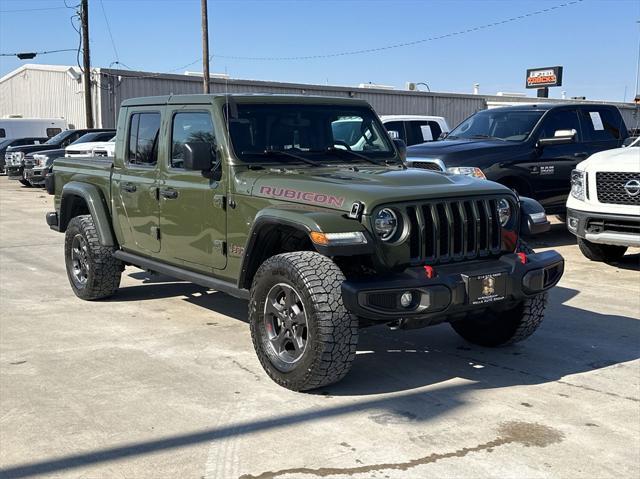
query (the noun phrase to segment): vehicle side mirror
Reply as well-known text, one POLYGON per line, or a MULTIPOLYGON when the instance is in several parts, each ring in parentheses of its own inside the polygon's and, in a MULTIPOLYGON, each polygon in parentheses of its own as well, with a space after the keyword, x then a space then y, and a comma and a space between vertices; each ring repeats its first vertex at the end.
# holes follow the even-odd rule
POLYGON ((553 137, 549 138, 540 138, 538 141, 538 146, 541 147, 553 145, 558 145, 563 144, 574 143, 577 133, 575 129, 570 130, 556 130, 553 137))
POLYGON ((400 137, 399 132, 395 130, 388 130, 388 134, 389 136, 392 140, 399 139, 400 137))
POLYGON ((211 144, 207 142, 188 142, 184 144, 183 151, 183 165, 186 170, 208 172, 212 170, 215 164, 216 156, 211 144))
POLYGON ((633 143, 639 137, 629 136, 631 137, 626 138, 623 143, 622 147, 627 147, 633 143))
POLYGON ((443 132, 438 136, 437 140, 444 140, 449 134, 449 132, 443 132))
POLYGON ((403 140, 399 138, 394 138, 393 142, 399 154, 400 158, 403 163, 406 163, 407 157, 407 148, 406 144, 403 140))

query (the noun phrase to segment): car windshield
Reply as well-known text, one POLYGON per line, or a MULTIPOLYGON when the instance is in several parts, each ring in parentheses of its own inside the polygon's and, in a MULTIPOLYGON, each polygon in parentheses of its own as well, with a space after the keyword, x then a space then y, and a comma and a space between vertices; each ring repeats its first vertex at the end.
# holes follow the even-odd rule
POLYGON ((14 140, 15 139, 6 139, 1 141, 0 142, 0 149, 2 149, 10 145, 14 140))
POLYGON ((66 130, 52 137, 43 144, 58 144, 65 140, 67 137, 73 133, 73 130, 66 130))
POLYGON ((72 141, 71 145, 92 142, 101 141, 105 141, 109 138, 109 133, 101 132, 91 132, 93 133, 88 133, 82 136, 73 142, 72 141))
POLYGON ((228 115, 228 129, 234 152, 239 159, 249 162, 272 161, 282 162, 323 163, 330 161, 338 161, 343 163, 362 162, 381 164, 395 158, 395 149, 386 131, 372 110, 363 106, 342 105, 268 104, 253 104, 231 103, 224 108, 228 115))
POLYGON ((506 111, 498 109, 493 110, 486 110, 478 112, 467 119, 450 132, 446 139, 497 139, 507 141, 522 141, 526 139, 544 113, 544 111, 536 110, 510 110, 506 111))

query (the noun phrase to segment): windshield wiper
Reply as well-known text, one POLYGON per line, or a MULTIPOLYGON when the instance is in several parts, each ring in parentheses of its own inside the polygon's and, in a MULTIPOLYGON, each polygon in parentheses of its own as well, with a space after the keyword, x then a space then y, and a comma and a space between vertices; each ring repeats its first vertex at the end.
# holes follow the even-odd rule
POLYGON ((477 134, 473 135, 469 138, 476 139, 495 139, 499 140, 504 141, 503 139, 498 137, 482 134, 477 134))
POLYGON ((281 156, 292 158, 315 167, 322 166, 321 164, 317 162, 296 154, 283 150, 269 149, 261 151, 242 151, 240 155, 253 155, 270 157, 271 156, 281 156))
POLYGON ((386 160, 382 162, 375 160, 365 155, 349 150, 333 147, 329 147, 324 151, 332 153, 345 154, 358 158, 378 166, 386 166, 387 164, 386 160))

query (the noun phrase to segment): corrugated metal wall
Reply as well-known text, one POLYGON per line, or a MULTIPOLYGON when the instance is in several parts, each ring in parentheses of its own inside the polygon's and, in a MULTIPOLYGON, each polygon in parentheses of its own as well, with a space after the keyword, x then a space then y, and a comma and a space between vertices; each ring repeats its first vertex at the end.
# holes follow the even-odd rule
MULTIPOLYGON (((24 117, 49 118, 65 118, 66 122, 79 128, 85 127, 85 111, 82 93, 82 85, 66 74, 66 69, 49 70, 28 68, 0 82, 0 116, 15 115, 20 115, 24 117)), ((94 100, 98 98, 98 92, 94 92, 94 100)))
MULTIPOLYGON (((211 83, 211 93, 254 93, 299 94, 361 98, 369 102, 380 115, 391 114, 415 114, 444 116, 452 127, 476 111, 486 108, 486 102, 482 96, 452 94, 378 90, 349 87, 281 83, 231 79, 227 81, 215 79, 211 83)), ((202 91, 202 78, 179 75, 154 75, 118 70, 100 69, 99 75, 102 95, 101 102, 103 114, 101 123, 106 128, 114 125, 116 105, 126 99, 135 97, 174 94, 198 93, 202 91)))

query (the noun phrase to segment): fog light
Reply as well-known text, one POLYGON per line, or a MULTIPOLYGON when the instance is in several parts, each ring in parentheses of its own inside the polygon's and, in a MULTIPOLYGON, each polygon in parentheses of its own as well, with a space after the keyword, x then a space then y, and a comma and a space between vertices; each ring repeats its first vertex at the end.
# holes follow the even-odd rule
POLYGON ((405 292, 401 295, 400 299, 400 303, 403 308, 408 308, 412 305, 413 301, 413 293, 411 292, 405 292))
POLYGON ((579 218, 569 217, 567 219, 567 225, 569 229, 573 231, 577 231, 579 223, 579 218))

